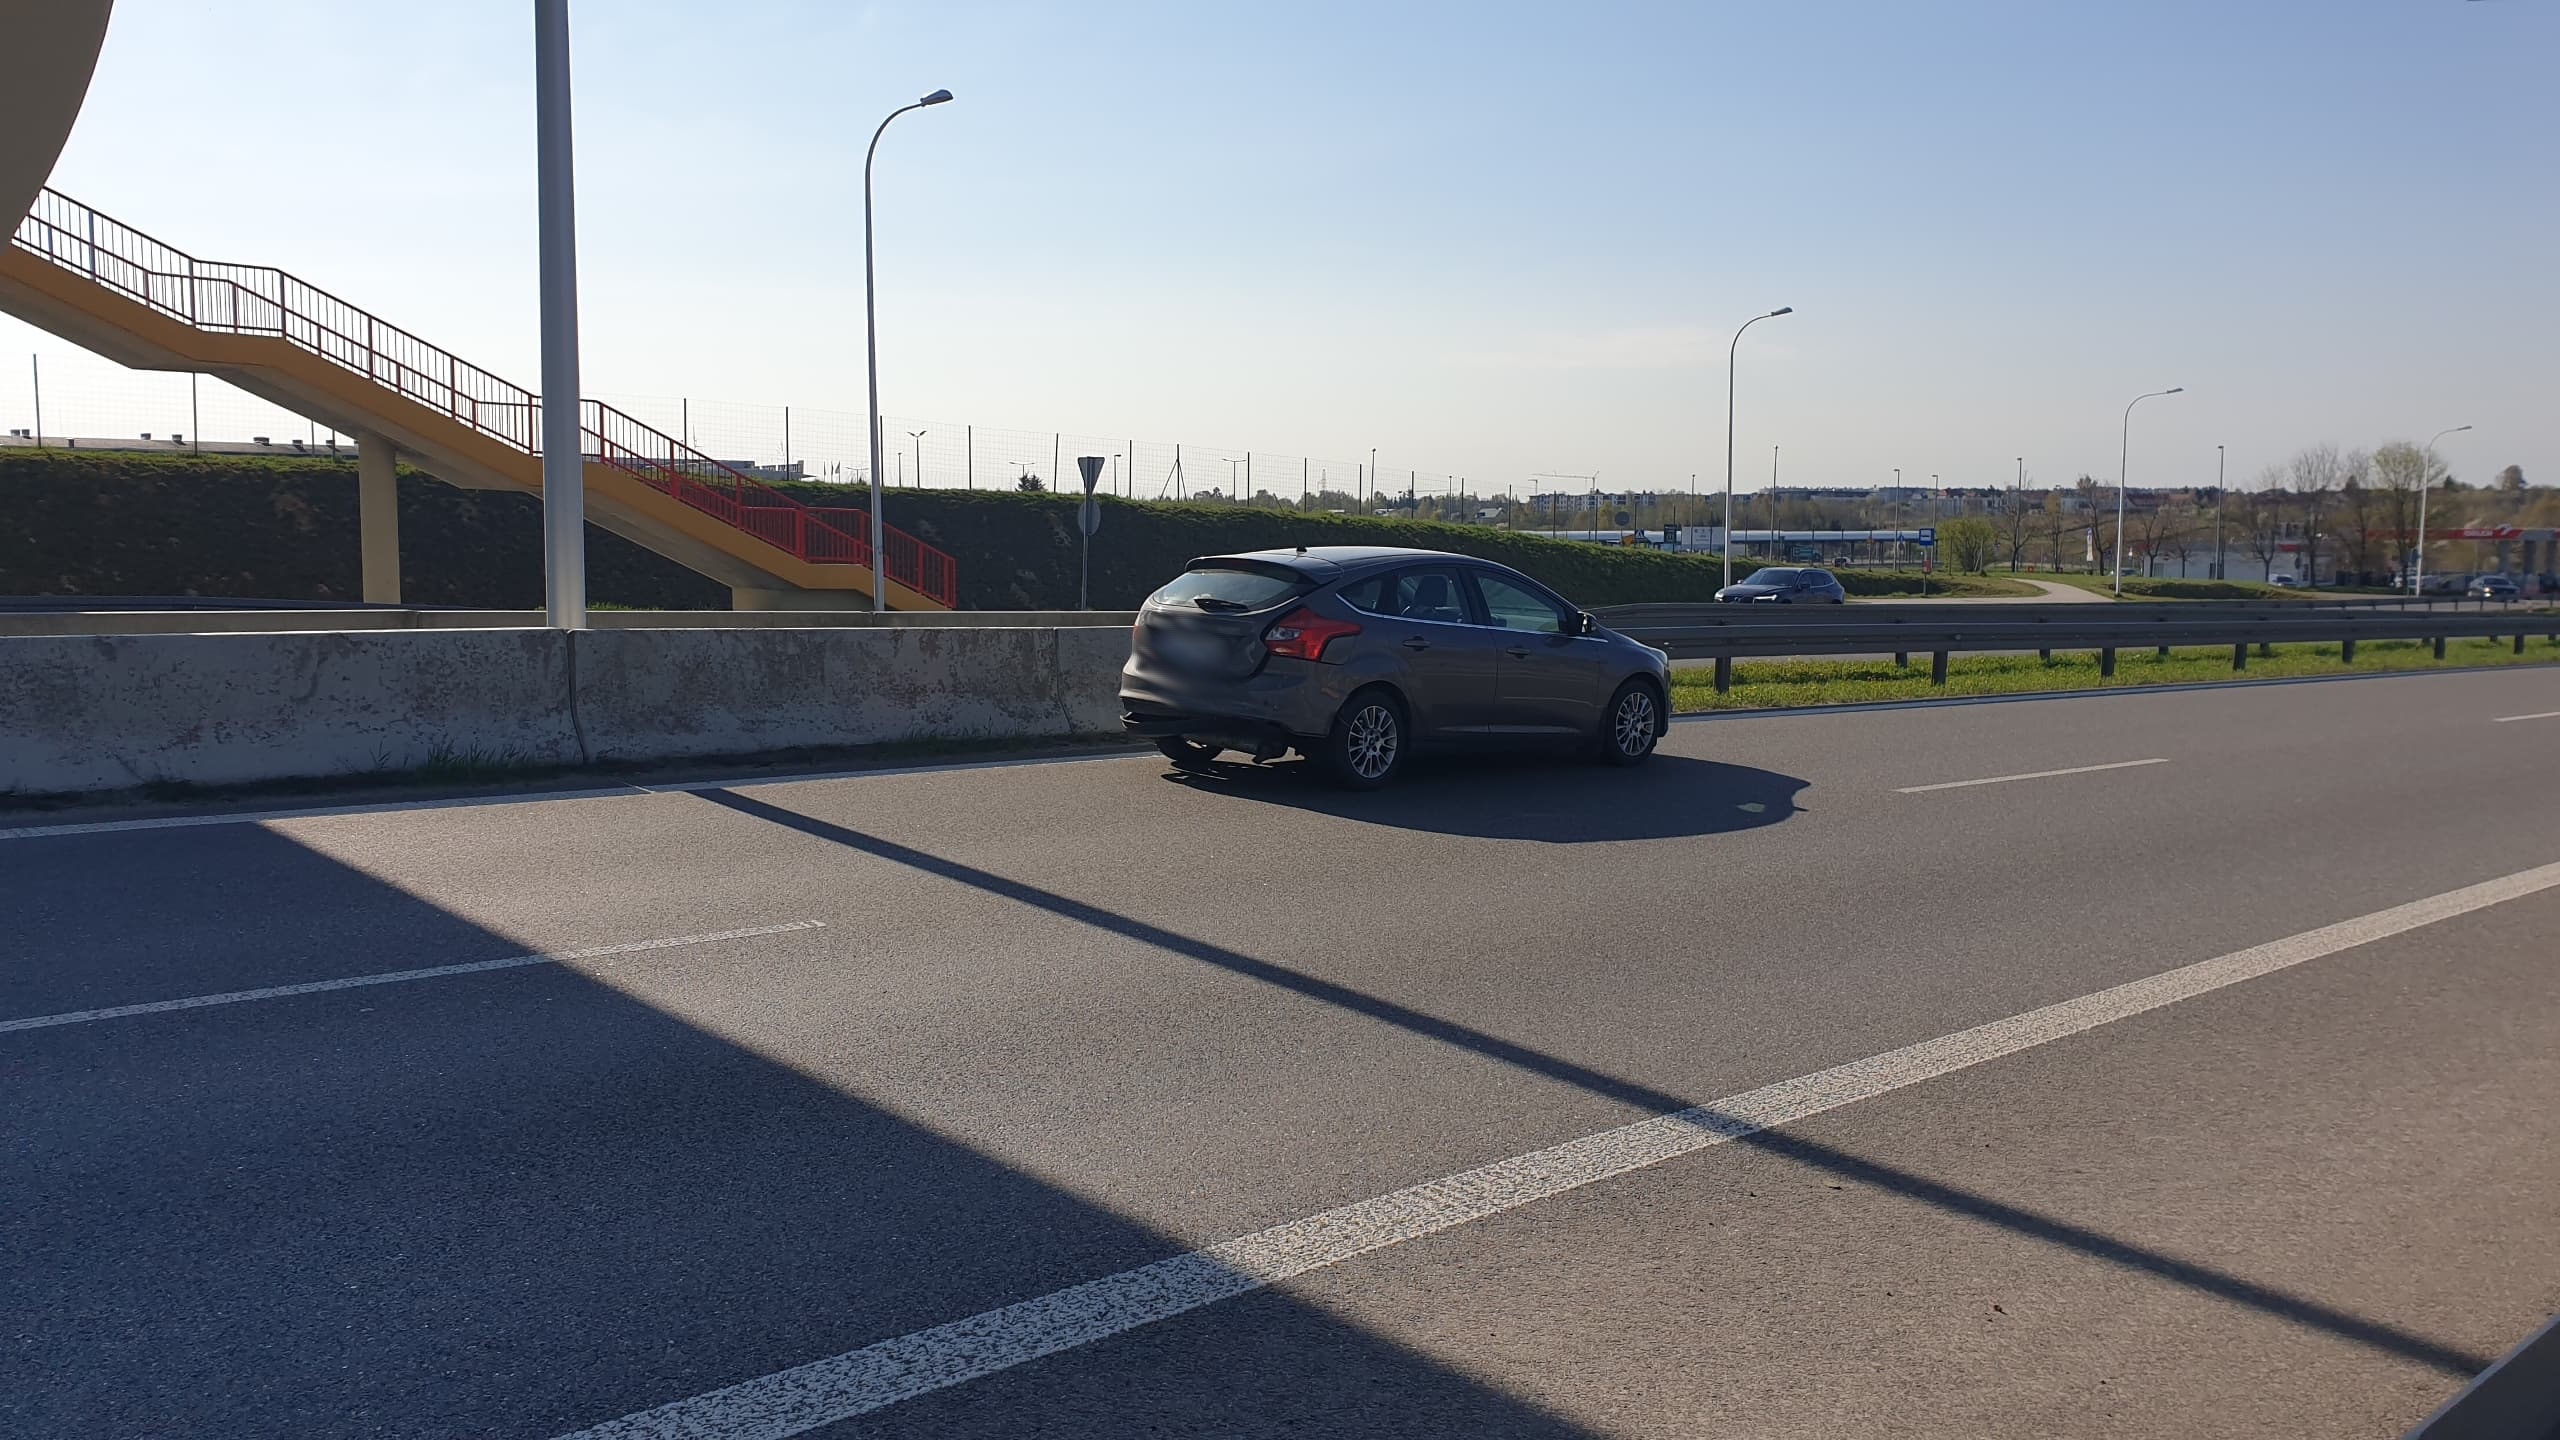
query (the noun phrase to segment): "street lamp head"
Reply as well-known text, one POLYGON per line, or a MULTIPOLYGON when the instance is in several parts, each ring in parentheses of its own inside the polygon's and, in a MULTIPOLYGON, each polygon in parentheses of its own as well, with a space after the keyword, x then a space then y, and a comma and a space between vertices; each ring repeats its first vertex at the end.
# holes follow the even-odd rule
POLYGON ((2183 387, 2173 387, 2163 392, 2164 395, 2171 395, 2183 393, 2183 387))
POLYGON ((1770 318, 1787 315, 1793 313, 1793 308, 1790 306, 1783 306, 1768 313, 1770 318))
POLYGON ((922 97, 918 103, 927 106, 936 105, 949 102, 954 98, 952 92, 947 89, 939 89, 922 97))

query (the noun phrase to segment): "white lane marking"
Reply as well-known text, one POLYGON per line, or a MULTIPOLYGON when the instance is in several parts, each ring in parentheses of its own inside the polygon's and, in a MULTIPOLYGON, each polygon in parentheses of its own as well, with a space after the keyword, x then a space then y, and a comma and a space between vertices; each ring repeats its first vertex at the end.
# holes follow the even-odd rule
POLYGON ((2560 718, 2560 711, 2552 711, 2502 717, 2498 717, 2491 723, 2511 723, 2523 721, 2560 718))
POLYGON ((823 922, 800 921, 554 952, 529 953, 486 960, 200 995, 191 997, 13 1019, 0 1020, 0 1033, 95 1022, 139 1015, 243 1003, 347 989, 408 982, 529 966, 614 957, 824 928, 823 922))
POLYGON ((45 837, 186 828, 505 805, 696 792, 713 789, 749 790, 771 786, 903 776, 923 776, 981 770, 1153 758, 1153 751, 1142 754, 1121 752, 948 763, 930 765, 846 770, 645 785, 618 783, 587 788, 276 810, 0 828, 0 841, 37 839, 45 837))
POLYGON ((2142 767, 2170 763, 2165 757, 2099 764, 1898 788, 1896 793, 1915 794, 2022 781, 2142 767))
POLYGON ((1884 1094, 2307 962, 2560 886, 2560 864, 2550 864, 2267 943, 1674 1113, 1658 1116, 1426 1182, 1160 1261, 610 1421, 561 1440, 779 1440, 1126 1332, 1407 1241, 1431 1235, 1764 1130, 1884 1094))

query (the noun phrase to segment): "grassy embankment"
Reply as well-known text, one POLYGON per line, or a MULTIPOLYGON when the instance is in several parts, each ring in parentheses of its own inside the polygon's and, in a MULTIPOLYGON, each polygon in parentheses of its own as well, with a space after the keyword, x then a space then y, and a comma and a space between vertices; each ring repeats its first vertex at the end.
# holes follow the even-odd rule
POLYGON ((2444 660, 2435 659, 2428 641, 2360 641, 2354 665, 2343 664, 2337 644, 2276 645, 2272 657, 2251 653, 2246 671, 2232 671, 2230 647, 2176 648, 2165 661, 2148 649, 2120 649, 2115 677, 2100 678, 2094 652, 2058 653, 2048 662, 2030 654, 1951 657, 1947 686, 1932 686, 1924 656, 1907 669, 1885 660, 1742 660, 1735 663, 1733 688, 1721 696, 1713 688, 1711 671, 1703 666, 1675 670, 1673 709, 1684 712, 1791 708, 1967 696, 2106 689, 2243 680, 2560 663, 2560 646, 2543 639, 2529 640, 2523 655, 2514 654, 2509 640, 2464 639, 2450 642, 2444 660))

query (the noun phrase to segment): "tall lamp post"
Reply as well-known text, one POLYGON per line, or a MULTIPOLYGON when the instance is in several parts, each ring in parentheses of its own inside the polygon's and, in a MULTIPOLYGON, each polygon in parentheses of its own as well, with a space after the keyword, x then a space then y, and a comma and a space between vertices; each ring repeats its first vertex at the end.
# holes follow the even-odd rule
POLYGON ((2416 558, 2412 567, 2411 596, 2415 598, 2421 594, 2426 538, 2427 506, 2432 466, 2432 453, 2435 442, 2447 435, 2470 430, 2473 426, 2463 425, 2445 430, 2432 437, 2422 452, 2419 480, 2420 501, 2418 520, 2418 533, 2415 540, 2416 558))
POLYGON ((2217 444, 2216 521, 2216 550, 2212 578, 2218 582, 2226 578, 2226 562, 2224 542, 2224 514, 2226 505, 2225 478, 2227 463, 2226 446, 2217 444))
POLYGON ((2182 393, 2184 387, 2172 387, 2160 392, 2150 392, 2137 396, 2126 407, 2120 446, 2120 464, 2117 518, 2113 560, 2113 593, 2115 598, 2121 599, 2126 503, 2126 483, 2129 464, 2129 427, 2132 410, 2141 400, 2182 393))
POLYGON ((2013 487, 2013 500, 2009 519, 2012 542, 2011 567, 2013 575, 2019 570, 2019 551, 2023 548, 2024 538, 2023 499, 2023 456, 2016 457, 2017 477, 2013 487))
POLYGON ((866 348, 868 375, 872 576, 875 613, 886 609, 883 460, 884 442, 880 415, 876 327, 876 296, 873 235, 872 166, 881 137, 892 120, 909 111, 949 102, 953 97, 950 91, 942 88, 892 112, 881 122, 870 143, 864 166, 864 209, 866 348))
POLYGON ((536 0, 538 224, 542 397, 543 544, 546 582, 546 623, 555 629, 584 629, 587 624, 584 539, 583 453, 577 299, 568 0, 536 0))
POLYGON ((915 443, 913 449, 918 465, 911 482, 914 488, 921 488, 922 467, 921 462, 921 440, 929 431, 921 429, 904 433, 915 443))
POLYGON ((1792 313, 1792 306, 1783 306, 1747 321, 1736 331, 1728 354, 1728 432, 1727 465, 1723 525, 1723 585, 1732 584, 1732 543, 1734 475, 1735 413, 1736 388, 1734 368, 1740 337, 1750 326, 1762 320, 1792 313))

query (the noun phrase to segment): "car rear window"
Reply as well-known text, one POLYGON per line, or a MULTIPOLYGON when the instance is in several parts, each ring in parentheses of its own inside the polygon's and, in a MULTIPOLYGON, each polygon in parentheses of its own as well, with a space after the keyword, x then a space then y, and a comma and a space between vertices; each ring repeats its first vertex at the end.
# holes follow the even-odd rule
POLYGON ((1170 605, 1189 604, 1206 610, 1259 609, 1309 589, 1306 578, 1278 567, 1268 570, 1238 566, 1211 565, 1190 569, 1154 593, 1151 602, 1170 605))

